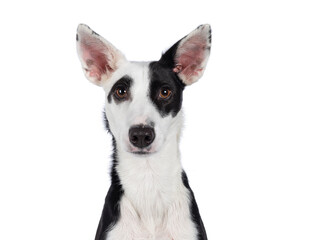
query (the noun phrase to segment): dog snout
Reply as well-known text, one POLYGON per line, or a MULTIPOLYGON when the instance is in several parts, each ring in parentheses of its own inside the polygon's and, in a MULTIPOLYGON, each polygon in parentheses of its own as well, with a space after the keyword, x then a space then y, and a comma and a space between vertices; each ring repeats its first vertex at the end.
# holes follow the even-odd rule
POLYGON ((129 139, 132 145, 139 148, 144 148, 149 146, 150 145, 151 145, 155 138, 155 133, 154 128, 149 126, 144 125, 140 125, 138 126, 134 126, 129 129, 129 139))

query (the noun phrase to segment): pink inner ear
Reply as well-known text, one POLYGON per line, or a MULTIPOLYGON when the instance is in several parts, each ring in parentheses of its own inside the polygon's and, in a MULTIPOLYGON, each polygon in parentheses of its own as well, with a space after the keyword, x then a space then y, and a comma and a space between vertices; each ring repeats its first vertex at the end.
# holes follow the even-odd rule
POLYGON ((104 54, 108 51, 106 46, 101 42, 98 40, 93 41, 89 39, 83 39, 81 43, 82 56, 84 61, 88 67, 87 71, 89 72, 89 76, 91 77, 95 77, 97 80, 101 80, 101 75, 113 70, 108 63, 108 59, 106 54, 104 54))
MULTIPOLYGON (((179 47, 176 60, 177 64, 176 67, 181 65, 180 73, 186 76, 196 76, 198 75, 203 71, 202 64, 205 59, 205 53, 207 46, 207 40, 204 36, 200 35, 196 35, 191 37, 187 40, 179 47)), ((175 67, 174 71, 178 71, 175 67)))

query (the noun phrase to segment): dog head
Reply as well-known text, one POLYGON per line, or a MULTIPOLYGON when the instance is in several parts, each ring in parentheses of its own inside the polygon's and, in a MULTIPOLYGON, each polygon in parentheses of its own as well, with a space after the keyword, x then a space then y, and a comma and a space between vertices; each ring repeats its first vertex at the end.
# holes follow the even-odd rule
POLYGON ((78 28, 77 35, 77 49, 84 73, 88 80, 104 89, 106 94, 105 113, 110 131, 117 143, 117 147, 124 151, 134 154, 150 154, 160 151, 166 141, 172 138, 176 141, 179 136, 181 121, 182 94, 185 87, 199 80, 203 74, 210 53, 211 39, 210 25, 202 25, 180 40, 164 53, 159 61, 149 62, 133 62, 126 60, 125 56, 110 43, 85 25, 81 24, 78 28))

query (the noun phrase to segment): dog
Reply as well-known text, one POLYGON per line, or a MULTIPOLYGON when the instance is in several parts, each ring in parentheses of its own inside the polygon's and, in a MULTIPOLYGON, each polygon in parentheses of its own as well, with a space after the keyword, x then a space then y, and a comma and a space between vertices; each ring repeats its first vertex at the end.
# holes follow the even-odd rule
POLYGON ((78 55, 86 78, 91 82, 103 88, 106 94, 104 115, 106 126, 113 139, 114 152, 112 156, 111 179, 111 185, 107 194, 102 214, 96 234, 95 240, 143 240, 151 239, 160 240, 206 240, 207 236, 194 195, 180 161, 179 144, 181 130, 183 121, 182 106, 183 92, 184 88, 198 81, 203 74, 210 54, 211 40, 211 30, 210 25, 201 25, 164 52, 159 61, 145 62, 129 62, 122 53, 109 42, 85 25, 79 24, 76 37, 78 55))

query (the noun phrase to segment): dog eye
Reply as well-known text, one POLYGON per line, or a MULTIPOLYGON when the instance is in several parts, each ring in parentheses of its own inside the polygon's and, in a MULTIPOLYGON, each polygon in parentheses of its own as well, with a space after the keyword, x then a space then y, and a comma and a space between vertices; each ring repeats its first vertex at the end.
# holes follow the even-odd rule
POLYGON ((120 99, 123 99, 127 97, 128 96, 128 92, 126 87, 122 86, 120 86, 116 89, 115 93, 116 97, 120 99))
POLYGON ((159 93, 159 98, 162 99, 167 99, 171 96, 172 92, 169 88, 162 88, 159 93))

